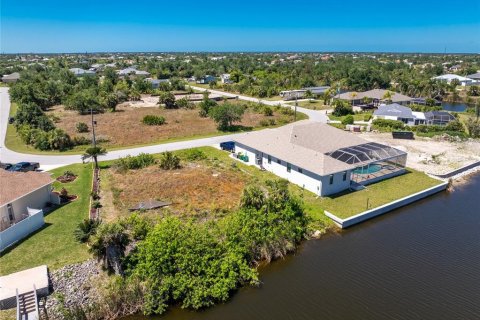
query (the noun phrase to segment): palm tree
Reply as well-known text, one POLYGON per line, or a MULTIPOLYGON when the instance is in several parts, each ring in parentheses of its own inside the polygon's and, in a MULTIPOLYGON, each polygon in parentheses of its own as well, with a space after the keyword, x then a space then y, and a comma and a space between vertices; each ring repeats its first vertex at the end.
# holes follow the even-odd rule
POLYGON ((107 154, 106 150, 103 148, 96 146, 92 147, 87 148, 85 152, 82 156, 82 161, 84 161, 88 159, 93 159, 95 164, 95 168, 98 169, 98 156, 102 156, 107 154))
POLYGON ((387 90, 383 96, 382 98, 388 102, 389 103, 391 103, 392 100, 391 100, 394 94, 390 91, 387 90))
POLYGON ((130 241, 124 227, 119 223, 105 223, 98 226, 96 233, 93 237, 89 251, 100 261, 101 260, 107 269, 112 269, 117 274, 123 275, 123 267, 122 269, 121 261, 125 254, 125 250, 130 241))

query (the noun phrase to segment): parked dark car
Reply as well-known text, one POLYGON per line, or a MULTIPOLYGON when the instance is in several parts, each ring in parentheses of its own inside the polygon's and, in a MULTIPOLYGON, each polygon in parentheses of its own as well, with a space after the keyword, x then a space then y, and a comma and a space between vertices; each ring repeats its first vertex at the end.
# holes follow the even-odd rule
POLYGON ((8 169, 8 171, 17 172, 21 172, 34 171, 38 169, 39 169, 39 163, 37 162, 20 162, 12 166, 8 169))
POLYGON ((0 169, 2 169, 7 170, 13 166, 12 164, 8 163, 0 163, 0 169))

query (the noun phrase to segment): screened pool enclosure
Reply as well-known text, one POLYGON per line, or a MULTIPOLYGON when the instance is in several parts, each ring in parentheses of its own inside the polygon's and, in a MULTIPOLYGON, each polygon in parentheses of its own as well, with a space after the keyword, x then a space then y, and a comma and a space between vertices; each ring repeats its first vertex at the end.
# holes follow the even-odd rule
POLYGON ((373 142, 342 148, 325 154, 337 160, 356 166, 356 167, 352 172, 351 181, 359 183, 363 183, 374 180, 379 180, 383 177, 393 176, 393 174, 403 172, 406 165, 407 153, 389 146, 373 142))

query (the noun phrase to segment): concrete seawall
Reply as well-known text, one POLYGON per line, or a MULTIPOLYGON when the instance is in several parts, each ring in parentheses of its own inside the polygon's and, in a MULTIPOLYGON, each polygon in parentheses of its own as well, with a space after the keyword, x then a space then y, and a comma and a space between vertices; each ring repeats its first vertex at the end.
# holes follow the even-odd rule
POLYGON ((373 209, 368 210, 348 218, 342 219, 327 211, 324 212, 326 216, 327 216, 331 219, 342 228, 346 228, 385 213, 414 202, 446 189, 448 185, 448 182, 444 182, 438 185, 408 196, 392 202, 386 204, 373 209))
POLYGON ((480 166, 480 161, 479 161, 463 167, 450 172, 442 175, 434 175, 437 177, 443 179, 447 179, 457 175, 464 172, 472 169, 478 166, 480 166))

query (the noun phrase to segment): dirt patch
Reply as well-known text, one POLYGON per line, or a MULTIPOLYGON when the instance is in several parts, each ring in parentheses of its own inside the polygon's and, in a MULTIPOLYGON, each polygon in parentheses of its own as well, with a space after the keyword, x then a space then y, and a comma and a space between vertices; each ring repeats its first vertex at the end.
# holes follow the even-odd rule
MULTIPOLYGON (((142 201, 153 199, 173 202, 169 209, 178 214, 205 214, 226 212, 237 207, 247 178, 245 174, 238 169, 223 167, 211 167, 203 163, 190 163, 178 170, 162 170, 157 166, 153 166, 139 170, 131 170, 125 174, 116 172, 112 169, 105 177, 109 177, 109 183, 113 196, 113 201, 115 209, 121 212, 127 212, 129 208, 142 201)), ((108 195, 105 199, 112 199, 108 195)), ((109 217, 113 216, 110 211, 109 217)))
MULTIPOLYGON (((219 133, 213 120, 200 117, 198 109, 187 110, 183 109, 168 110, 157 107, 134 107, 130 105, 120 105, 115 112, 107 112, 95 115, 95 120, 97 121, 96 134, 99 139, 109 140, 102 144, 106 147, 115 147, 154 143, 168 140, 185 138, 219 133), (155 126, 149 126, 142 123, 142 118, 147 115, 163 116, 166 120, 165 125, 155 126)), ((62 129, 68 133, 71 137, 78 136, 91 137, 91 133, 78 133, 76 130, 76 124, 80 122, 86 123, 90 126, 91 120, 90 115, 80 115, 74 111, 65 110, 62 106, 57 106, 48 111, 48 114, 53 114, 60 119, 55 123, 57 127, 62 129)), ((258 127, 261 120, 269 119, 273 119, 278 122, 280 119, 284 119, 287 117, 276 112, 270 118, 262 114, 247 110, 240 125, 246 127, 258 127)))
POLYGON ((480 160, 480 141, 471 139, 464 141, 448 141, 437 138, 433 138, 415 137, 415 140, 392 139, 391 133, 371 133, 363 133, 359 136, 367 140, 385 144, 408 152, 407 166, 417 170, 433 174, 444 174, 452 171, 480 160))

